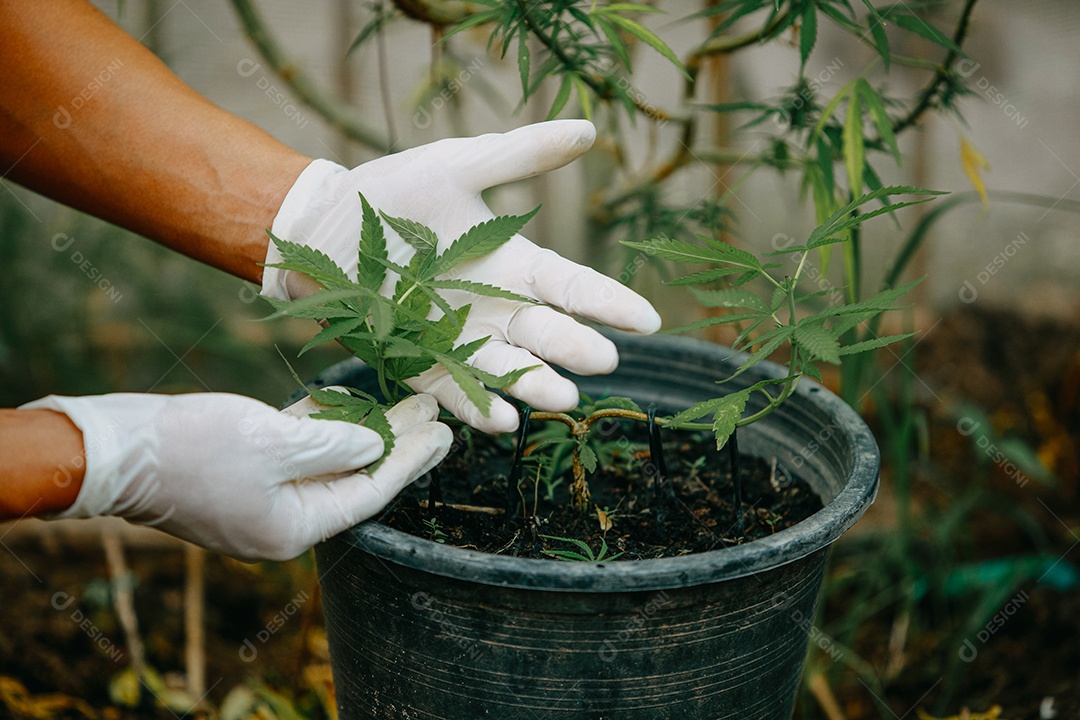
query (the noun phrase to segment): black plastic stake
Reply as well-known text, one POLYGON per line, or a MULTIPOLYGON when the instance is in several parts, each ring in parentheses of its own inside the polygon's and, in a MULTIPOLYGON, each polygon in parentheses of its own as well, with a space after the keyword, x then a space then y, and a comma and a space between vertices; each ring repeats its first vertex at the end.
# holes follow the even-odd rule
POLYGON ((508 475, 505 502, 506 508, 505 521, 507 525, 511 524, 515 519, 519 503, 519 486, 522 469, 522 460, 527 441, 529 431, 531 411, 531 407, 525 406, 520 410, 520 424, 514 458, 508 475))
POLYGON ((726 443, 729 470, 731 474, 733 486, 733 503, 735 510, 737 526, 741 537, 745 531, 745 524, 743 515, 742 484, 739 465, 739 455, 737 433, 737 428, 731 435, 726 443))
POLYGON ((655 421, 656 407, 653 403, 647 411, 652 481, 655 495, 657 514, 657 523, 662 526, 665 518, 665 499, 675 500, 674 491, 667 479, 666 464, 663 455, 662 443, 659 428, 655 421))
POLYGON ((441 490, 441 477, 437 467, 433 467, 428 473, 429 477, 428 508, 429 516, 434 517, 436 514, 437 504, 441 504, 443 501, 441 490))

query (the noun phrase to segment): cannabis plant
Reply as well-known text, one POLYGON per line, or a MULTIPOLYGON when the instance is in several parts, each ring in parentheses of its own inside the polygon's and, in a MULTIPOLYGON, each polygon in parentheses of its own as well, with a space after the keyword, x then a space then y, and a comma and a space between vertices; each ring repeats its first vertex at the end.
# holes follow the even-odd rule
MULTIPOLYGON (((572 504, 584 512, 590 503, 587 474, 597 471, 599 454, 589 442, 590 429, 606 417, 647 422, 653 455, 661 454, 657 428, 711 430, 719 451, 738 428, 766 417, 788 398, 805 375, 821 380, 820 363, 840 365, 842 357, 876 349, 910 335, 888 336, 848 343, 852 331, 891 308, 913 284, 891 288, 863 301, 835 304, 810 312, 803 308, 826 293, 800 291, 799 282, 809 256, 845 240, 850 230, 868 219, 926 201, 885 202, 869 212, 856 212, 869 203, 902 194, 931 195, 935 192, 912 187, 887 187, 862 195, 837 211, 810 234, 805 243, 786 247, 775 252, 799 257, 794 276, 773 277, 780 263, 764 263, 752 254, 703 234, 698 244, 662 237, 626 245, 664 260, 706 267, 669 282, 690 287, 701 305, 729 312, 675 329, 676 333, 727 322, 741 326, 733 348, 748 355, 732 376, 718 379, 717 395, 668 417, 657 417, 625 397, 589 402, 581 413, 530 412, 523 414, 522 435, 507 491, 509 498, 516 492, 522 450, 530 421, 558 421, 570 427, 570 437, 545 439, 534 450, 550 445, 555 454, 547 466, 554 469, 558 452, 570 457, 572 504), (780 351, 786 353, 788 371, 785 377, 767 379, 727 394, 722 385, 780 351), (748 415, 743 414, 753 394, 761 394, 764 406, 748 415), (755 280, 764 292, 751 290, 755 280)), ((319 293, 294 301, 273 301, 278 315, 322 319, 326 325, 300 352, 329 341, 338 341, 374 370, 383 400, 355 389, 349 394, 315 390, 312 398, 328 407, 316 417, 362 422, 382 433, 390 448, 392 441, 382 402, 392 403, 411 391, 407 382, 439 363, 483 414, 489 413, 490 399, 484 388, 505 389, 531 368, 496 376, 471 366, 467 361, 489 338, 456 344, 471 305, 451 306, 439 291, 450 290, 529 302, 527 298, 490 285, 442 277, 460 263, 479 258, 506 243, 533 215, 498 217, 469 229, 439 254, 437 236, 423 224, 377 212, 361 194, 363 217, 356 282, 322 252, 271 236, 285 260, 274 267, 303 273, 321 286, 319 293), (407 267, 388 260, 383 221, 415 249, 407 267), (380 293, 390 271, 398 276, 390 298, 380 293)))

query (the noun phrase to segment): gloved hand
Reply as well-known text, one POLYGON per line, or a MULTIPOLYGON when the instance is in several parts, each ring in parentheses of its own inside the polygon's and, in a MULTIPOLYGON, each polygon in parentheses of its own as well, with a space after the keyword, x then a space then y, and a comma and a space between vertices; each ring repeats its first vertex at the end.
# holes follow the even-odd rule
MULTIPOLYGON (((425 224, 438 235, 441 251, 471 227, 494 216, 480 196, 483 189, 543 173, 567 164, 591 147, 596 131, 587 120, 566 120, 529 125, 508 133, 444 140, 369 162, 351 170, 325 160, 315 160, 299 177, 278 211, 271 230, 278 238, 319 248, 355 279, 362 215, 358 192, 376 209, 425 224)), ((650 334, 660 328, 660 317, 645 299, 613 280, 535 245, 520 234, 489 255, 459 266, 449 276, 498 286, 545 304, 533 305, 453 291, 442 291, 454 308, 472 302, 472 309, 458 341, 462 343, 490 335, 492 339, 471 358, 473 366, 498 375, 539 364, 506 391, 539 410, 565 411, 578 404, 577 387, 540 361, 552 362, 580 375, 611 373, 619 363, 615 345, 595 331, 556 311, 553 307, 621 329, 650 334)), ((519 422, 513 407, 496 397, 486 419, 465 396, 442 366, 437 365, 409 383, 415 391, 429 393, 458 418, 485 432, 513 431, 519 422)), ((266 267, 262 294, 279 299, 296 299, 319 289, 302 275, 266 267)), ((389 260, 405 266, 414 250, 384 222, 389 260)), ((281 256, 271 242, 266 263, 281 262, 281 256)), ((396 277, 388 278, 382 290, 390 297, 396 277)))
POLYGON ((254 399, 222 393, 180 395, 116 394, 75 398, 50 396, 21 407, 53 409, 65 413, 83 433, 86 463, 83 485, 73 506, 55 517, 121 516, 134 523, 153 526, 175 536, 245 561, 291 559, 316 544, 377 513, 405 486, 442 460, 449 448, 453 437, 449 427, 437 422, 438 404, 428 395, 409 396, 387 413, 397 439, 392 452, 373 473, 360 470, 383 456, 384 442, 376 432, 350 423, 306 418, 319 408, 309 397, 284 413, 254 399))

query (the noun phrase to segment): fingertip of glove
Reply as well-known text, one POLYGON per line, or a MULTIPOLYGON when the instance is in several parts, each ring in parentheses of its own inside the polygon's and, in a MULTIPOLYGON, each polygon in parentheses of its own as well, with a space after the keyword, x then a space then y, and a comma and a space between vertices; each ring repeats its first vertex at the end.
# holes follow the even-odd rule
POLYGON ((434 420, 438 417, 439 409, 437 401, 429 394, 417 394, 404 399, 387 411, 386 416, 395 434, 399 434, 418 424, 434 420))
POLYGON ((516 431, 520 423, 518 412, 512 405, 496 397, 492 402, 487 417, 476 411, 468 416, 460 418, 474 428, 488 434, 497 434, 516 431))
POLYGON ((375 431, 365 427, 344 422, 317 420, 312 420, 311 423, 319 423, 311 431, 317 433, 325 443, 329 452, 340 451, 343 456, 343 468, 362 468, 380 459, 385 452, 385 444, 382 437, 375 431))
POLYGON ((649 335, 653 334, 660 330, 662 323, 662 319, 655 309, 650 306, 647 312, 643 312, 636 329, 638 333, 649 335))
POLYGON ((567 119, 550 121, 550 125, 562 132, 563 142, 567 145, 581 147, 583 152, 591 147, 595 141, 596 133, 595 127, 591 121, 583 119, 567 119))

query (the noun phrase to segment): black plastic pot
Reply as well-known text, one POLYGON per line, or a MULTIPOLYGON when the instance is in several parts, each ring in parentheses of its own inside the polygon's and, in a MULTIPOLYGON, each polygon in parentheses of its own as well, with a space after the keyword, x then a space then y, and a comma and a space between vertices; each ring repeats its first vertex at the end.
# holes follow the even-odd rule
MULTIPOLYGON (((806 479, 826 506, 807 520, 767 538, 733 548, 669 559, 589 564, 497 556, 441 545, 368 521, 316 547, 340 718, 474 719, 478 718, 664 720, 791 718, 828 546, 859 518, 876 495, 879 461, 876 443, 861 419, 834 394, 806 381, 783 407, 766 419, 740 431, 741 452, 772 459, 806 479)), ((724 347, 681 338, 615 335, 622 361, 614 375, 576 379, 586 394, 622 394, 667 413, 716 394, 715 382, 739 363, 724 347)), ((317 382, 371 389, 374 374, 355 360, 329 368, 317 382)), ((785 370, 764 363, 730 384, 734 390, 785 370)))

